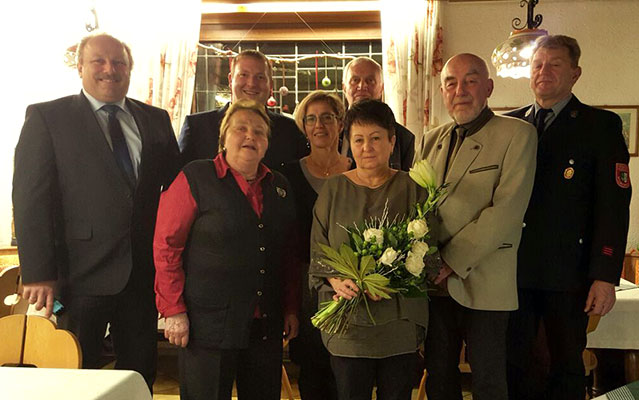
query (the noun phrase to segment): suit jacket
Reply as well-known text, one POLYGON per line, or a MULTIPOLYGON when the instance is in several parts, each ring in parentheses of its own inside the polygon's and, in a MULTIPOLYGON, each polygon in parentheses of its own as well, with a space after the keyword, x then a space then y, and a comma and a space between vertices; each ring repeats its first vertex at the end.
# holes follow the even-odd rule
POLYGON ((29 106, 16 150, 13 186, 13 198, 16 233, 24 283, 57 280, 58 296, 73 295, 110 295, 119 293, 134 276, 143 286, 152 288, 154 272, 152 252, 152 243, 157 207, 162 185, 168 185, 178 171, 179 153, 168 115, 165 111, 131 99, 126 99, 127 106, 134 116, 142 141, 141 160, 135 192, 131 190, 120 171, 103 132, 86 97, 81 94, 29 106))
MULTIPOLYGON (((495 115, 477 132, 464 140, 455 158, 450 165, 446 182, 450 183, 438 211, 441 220, 440 233, 440 249, 442 258, 454 271, 446 281, 449 294, 460 304, 471 309, 507 311, 517 309, 516 260, 524 213, 531 193, 535 169, 536 137, 535 127, 512 118, 495 115)), ((450 140, 450 135, 455 125, 451 122, 427 132, 417 159, 426 159, 433 165, 442 184, 450 140)))
MULTIPOLYGON (((580 290, 588 287, 596 279, 618 284, 626 247, 631 191, 627 165, 630 157, 621 132, 621 120, 616 114, 584 105, 574 95, 540 138, 537 156, 537 171, 533 192, 525 218, 525 226, 519 251, 519 268, 518 279, 520 287, 551 290, 580 290)), ((509 114, 531 122, 534 117, 534 106, 526 106, 509 114)))
MULTIPOLYGON (((201 159, 213 159, 218 153, 218 147, 221 122, 230 104, 229 102, 225 107, 215 110, 193 114, 186 117, 179 138, 179 145, 182 156, 183 166, 191 161, 201 159)), ((272 169, 279 169, 282 163, 293 160, 297 160, 309 154, 310 148, 304 136, 297 127, 294 120, 283 115, 272 112, 267 109, 268 116, 271 121, 271 135, 269 139, 269 146, 262 162, 272 169)))

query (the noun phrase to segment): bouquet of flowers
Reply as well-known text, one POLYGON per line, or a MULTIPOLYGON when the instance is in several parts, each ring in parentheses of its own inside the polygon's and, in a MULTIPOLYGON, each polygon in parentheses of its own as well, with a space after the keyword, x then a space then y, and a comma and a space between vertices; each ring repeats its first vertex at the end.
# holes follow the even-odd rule
POLYGON ((363 300, 371 322, 375 323, 370 311, 365 293, 389 300, 391 292, 408 297, 427 297, 426 279, 437 275, 440 265, 438 261, 435 238, 431 238, 428 220, 435 211, 439 201, 445 192, 445 185, 437 186, 436 175, 432 166, 425 160, 417 163, 409 172, 410 177, 419 185, 427 190, 427 199, 422 203, 417 203, 410 216, 400 219, 389 220, 386 207, 382 216, 365 221, 361 226, 343 227, 349 234, 350 242, 342 244, 338 251, 326 245, 319 245, 326 263, 335 270, 341 279, 351 279, 361 290, 357 296, 349 300, 340 297, 338 301, 330 301, 320 304, 320 309, 311 319, 314 326, 330 334, 343 334, 347 330, 353 315, 363 300))

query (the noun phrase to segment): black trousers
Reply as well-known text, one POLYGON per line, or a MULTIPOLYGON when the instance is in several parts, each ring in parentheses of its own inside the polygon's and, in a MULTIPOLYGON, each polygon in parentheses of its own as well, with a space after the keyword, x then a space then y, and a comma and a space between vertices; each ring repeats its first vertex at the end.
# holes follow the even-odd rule
POLYGON ((179 349, 178 358, 180 382, 180 400, 231 400, 233 382, 236 381, 237 392, 239 400, 279 400, 281 389, 282 347, 282 337, 268 337, 264 340, 264 332, 260 320, 253 320, 249 345, 247 349, 235 349, 229 350, 201 347, 191 341, 186 348, 179 349))
POLYGON ((331 355, 330 359, 332 368, 336 379, 339 400, 371 400, 372 392, 375 383, 377 387, 376 396, 377 400, 410 400, 413 386, 418 370, 418 362, 417 352, 378 359, 340 357, 331 355))
POLYGON ((115 368, 137 371, 143 376, 151 392, 157 369, 157 312, 152 285, 135 284, 132 279, 125 289, 117 295, 101 296, 69 296, 64 299, 65 313, 58 318, 59 327, 73 332, 78 338, 82 350, 83 368, 102 368, 100 363, 107 324, 110 324, 109 330, 113 343, 116 360, 115 368))
POLYGON ((527 289, 519 289, 519 309, 511 314, 508 330, 508 369, 509 399, 514 400, 524 400, 529 398, 559 400, 584 400, 586 385, 582 354, 586 346, 586 329, 588 322, 588 316, 583 310, 587 296, 587 289, 576 292, 562 292, 527 289), (546 337, 547 349, 550 356, 549 374, 546 382, 533 381, 535 370, 546 367, 535 362, 535 354, 546 349, 536 349, 535 345, 541 319, 543 321, 546 337), (534 390, 542 386, 540 391, 534 390))
POLYGON ((429 400, 462 400, 461 377, 458 367, 462 341, 466 342, 469 362, 472 370, 472 392, 474 400, 507 400, 506 367, 506 332, 509 312, 473 310, 462 306, 449 296, 432 296, 429 305, 429 323, 424 356, 427 373, 426 390, 429 400))
POLYGON ((321 339, 321 335, 320 330, 312 326, 310 322, 310 315, 300 321, 300 326, 299 335, 289 343, 289 347, 291 359, 300 366, 298 383, 301 400, 337 400, 337 390, 336 383, 330 361, 330 354, 325 347, 321 339))

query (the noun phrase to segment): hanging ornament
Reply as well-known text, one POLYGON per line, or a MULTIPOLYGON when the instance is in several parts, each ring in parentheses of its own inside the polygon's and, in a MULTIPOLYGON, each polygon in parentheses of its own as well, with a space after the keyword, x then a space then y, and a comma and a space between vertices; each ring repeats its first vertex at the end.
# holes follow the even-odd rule
POLYGON ((334 92, 337 93, 338 93, 338 80, 339 82, 338 75, 338 66, 336 65, 334 66, 335 72, 335 83, 334 92))
POLYGON ((322 85, 324 88, 328 88, 331 84, 332 83, 330 78, 328 77, 327 72, 328 71, 327 64, 327 58, 325 55, 325 75, 323 79, 322 80, 322 85))
POLYGON ((287 104, 286 104, 282 106, 282 111, 285 112, 289 112, 289 108, 287 104))
POLYGON ((271 95, 268 99, 267 101, 267 105, 268 107, 272 107, 276 106, 277 103, 275 97, 274 99, 272 88, 271 90, 271 95))
POLYGON ((289 94, 289 90, 286 85, 286 78, 285 73, 286 73, 285 69, 285 65, 286 64, 282 63, 282 85, 279 89, 279 92, 282 97, 286 96, 289 94))

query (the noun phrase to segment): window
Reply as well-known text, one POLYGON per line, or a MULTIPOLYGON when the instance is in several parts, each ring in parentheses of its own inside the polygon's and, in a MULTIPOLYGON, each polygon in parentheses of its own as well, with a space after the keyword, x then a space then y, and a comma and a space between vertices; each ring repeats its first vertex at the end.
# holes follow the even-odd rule
MULTIPOLYGON (((257 49, 273 60, 273 88, 276 105, 269 108, 274 111, 292 114, 296 105, 309 93, 316 89, 316 81, 319 89, 336 91, 343 100, 342 81, 343 68, 351 58, 348 57, 369 56, 382 65, 382 49, 381 40, 369 41, 291 42, 243 42, 232 51, 238 52, 248 49, 257 49), (289 88, 289 93, 285 96, 279 91, 282 86, 289 88), (299 60, 296 62, 285 62, 276 60, 279 58, 299 60), (330 83, 324 87, 323 83, 330 83)), ((229 101, 231 96, 228 82, 229 58, 212 48, 225 49, 235 45, 235 43, 219 43, 206 42, 199 49, 195 86, 195 111, 198 112, 221 108, 229 101)))

